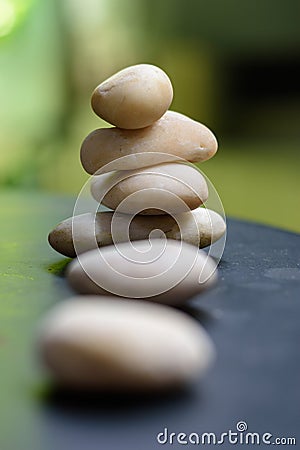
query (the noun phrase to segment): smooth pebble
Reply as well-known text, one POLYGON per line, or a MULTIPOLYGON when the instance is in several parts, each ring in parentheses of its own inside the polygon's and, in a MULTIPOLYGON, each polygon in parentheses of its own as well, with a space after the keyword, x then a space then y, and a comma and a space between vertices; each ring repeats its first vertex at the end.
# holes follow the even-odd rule
POLYGON ((67 268, 67 278, 72 288, 80 294, 103 295, 109 294, 123 297, 146 298, 150 301, 167 304, 174 306, 183 305, 190 298, 214 284, 217 278, 216 262, 203 251, 192 245, 170 239, 151 239, 117 244, 93 250, 80 254, 77 259, 72 261, 67 268))
POLYGON ((180 311, 147 302, 99 296, 91 297, 83 297, 77 296, 58 305, 42 320, 38 335, 38 345, 39 355, 44 365, 58 384, 71 388, 136 392, 172 388, 194 380, 204 374, 214 360, 215 354, 213 343, 199 323, 180 311))
POLYGON ((127 129, 138 129, 146 127, 152 124, 159 119, 168 110, 173 98, 173 90, 171 82, 169 78, 164 71, 155 66, 147 64, 140 64, 134 66, 128 67, 115 74, 100 84, 93 92, 91 102, 94 112, 100 117, 106 121, 120 128, 127 129))
POLYGON ((191 165, 174 163, 167 163, 131 171, 121 171, 95 176, 91 183, 91 192, 93 197, 99 202, 111 209, 122 213, 131 214, 150 214, 150 215, 171 213, 176 214, 192 210, 198 207, 206 201, 208 197, 208 189, 206 181, 204 177, 197 168, 191 165))
POLYGON ((138 130, 126 130, 118 128, 103 128, 95 130, 86 137, 81 146, 81 161, 84 169, 91 174, 98 174, 110 172, 114 170, 132 170, 166 162, 174 162, 178 160, 193 162, 201 162, 213 157, 217 150, 217 140, 211 131, 204 125, 176 112, 168 111, 159 120, 149 127, 138 130))
POLYGON ((171 215, 155 216, 143 216, 137 215, 131 219, 128 215, 109 212, 88 213, 68 218, 60 223, 49 233, 48 240, 53 249, 62 254, 71 258, 76 257, 76 252, 79 254, 96 248, 122 242, 147 239, 153 230, 160 230, 170 239, 182 240, 186 242, 197 246, 201 248, 205 247, 215 242, 223 236, 226 230, 226 224, 222 217, 217 213, 206 208, 201 207, 189 212, 172 217, 171 215), (112 227, 112 219, 114 215, 114 221, 112 227), (126 232, 129 226, 129 234, 126 232))

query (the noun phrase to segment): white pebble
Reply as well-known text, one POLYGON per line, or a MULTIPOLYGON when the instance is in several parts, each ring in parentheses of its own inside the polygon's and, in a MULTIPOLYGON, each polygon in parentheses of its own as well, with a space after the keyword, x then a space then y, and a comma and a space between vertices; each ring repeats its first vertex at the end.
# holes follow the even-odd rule
POLYGON ((190 381, 203 375, 214 359, 214 346, 204 329, 194 320, 185 314, 176 310, 147 302, 96 296, 94 297, 75 297, 55 306, 42 322, 38 337, 39 354, 44 364, 58 383, 68 387, 107 390, 116 390, 135 391, 159 389, 174 387, 190 381))
POLYGON ((205 252, 192 245, 170 239, 151 239, 117 244, 104 247, 78 255, 78 259, 72 261, 67 270, 67 278, 74 290, 82 294, 111 294, 123 297, 146 298, 151 301, 173 305, 183 305, 187 299, 195 295, 213 284, 217 280, 216 263, 205 252))
POLYGON ((208 188, 204 177, 196 167, 186 164, 168 163, 158 165, 131 171, 118 171, 93 177, 91 185, 91 192, 93 197, 99 202, 111 209, 126 214, 142 214, 146 215, 165 214, 175 214, 187 212, 198 207, 206 201, 208 197, 208 188))

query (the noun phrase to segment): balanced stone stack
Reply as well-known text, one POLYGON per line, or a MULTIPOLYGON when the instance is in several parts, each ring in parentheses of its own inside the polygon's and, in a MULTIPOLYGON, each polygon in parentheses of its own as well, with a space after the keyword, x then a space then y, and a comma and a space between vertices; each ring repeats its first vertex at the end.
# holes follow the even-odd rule
POLYGON ((217 152, 217 140, 207 127, 181 114, 168 110, 173 98, 173 88, 168 76, 160 69, 154 66, 142 64, 124 69, 98 86, 92 96, 92 107, 96 114, 115 127, 97 129, 88 135, 81 146, 81 161, 85 170, 92 175, 91 192, 93 198, 111 210, 71 217, 58 225, 49 235, 49 243, 55 250, 68 257, 78 257, 68 265, 67 274, 68 281, 76 292, 90 295, 78 297, 60 306, 46 319, 41 331, 40 344, 44 360, 59 381, 65 384, 83 387, 145 389, 176 385, 200 375, 211 363, 214 351, 209 338, 201 327, 183 313, 154 303, 178 306, 216 281, 217 275, 215 261, 199 249, 213 243, 225 233, 225 223, 220 214, 202 207, 208 197, 208 186, 202 174, 192 163, 206 161, 217 152))
MULTIPOLYGON (((167 238, 181 240, 202 248, 207 246, 218 240, 225 233, 226 227, 223 218, 215 212, 200 206, 208 199, 208 188, 204 177, 191 163, 204 161, 212 157, 217 151, 217 142, 212 132, 205 126, 181 114, 167 110, 173 100, 173 87, 168 77, 159 67, 142 64, 124 69, 98 86, 92 96, 92 106, 97 115, 116 127, 98 129, 89 134, 82 144, 81 159, 84 169, 94 176, 91 185, 91 191, 94 198, 109 208, 118 211, 118 225, 120 229, 128 220, 128 214, 132 215, 130 226, 130 241, 147 239, 151 230, 160 229, 167 238)), ((112 237, 111 228, 113 213, 108 211, 95 214, 86 214, 69 218, 59 224, 49 235, 49 243, 56 250, 66 256, 71 257, 94 248, 94 234, 99 247, 110 245, 122 241, 122 234, 116 233, 112 237), (76 229, 76 236, 72 232, 72 224, 76 229), (78 245, 73 245, 76 238, 78 245)))

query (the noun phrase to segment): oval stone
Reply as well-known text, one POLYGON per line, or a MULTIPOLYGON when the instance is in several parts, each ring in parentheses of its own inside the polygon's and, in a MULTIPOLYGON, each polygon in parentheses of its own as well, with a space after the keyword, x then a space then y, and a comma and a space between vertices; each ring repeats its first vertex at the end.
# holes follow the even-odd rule
POLYGON ((189 211, 198 207, 206 201, 208 197, 208 188, 204 177, 196 167, 187 164, 169 163, 162 164, 132 171, 119 171, 93 177, 91 184, 91 192, 93 197, 99 202, 112 209, 122 213, 131 214, 176 214, 189 211))
POLYGON ((204 374, 214 360, 215 350, 210 338, 200 324, 182 312, 166 307, 147 302, 96 296, 72 298, 56 306, 42 321, 38 335, 38 344, 39 354, 44 365, 58 384, 71 388, 133 392, 172 388, 194 380, 204 374))
POLYGON ((201 248, 207 247, 220 239, 226 233, 226 223, 222 216, 216 212, 207 208, 200 207, 190 212, 175 216, 174 224, 170 229, 166 231, 166 237, 177 240, 183 240, 183 241, 201 248), (195 224, 198 231, 198 233, 195 233, 195 224))
POLYGON ((153 230, 161 230, 168 238, 184 241, 202 248, 207 246, 215 242, 223 236, 226 230, 226 224, 222 217, 217 213, 206 208, 201 207, 189 212, 173 217, 169 215, 157 216, 145 216, 137 215, 130 220, 129 229, 129 239, 125 232, 129 220, 128 215, 118 214, 112 228, 112 221, 114 213, 106 211, 94 214, 88 213, 68 218, 56 226, 49 234, 48 239, 51 247, 60 253, 68 257, 74 258, 78 254, 104 246, 122 242, 147 239, 153 230), (74 240, 75 242, 76 252, 74 246, 74 240))
POLYGON ((81 146, 81 161, 84 168, 89 174, 98 174, 110 172, 114 170, 132 170, 167 162, 184 161, 201 162, 213 157, 217 150, 217 140, 211 131, 204 125, 176 112, 168 111, 159 120, 149 127, 138 130, 126 130, 118 128, 103 128, 95 130, 86 137, 81 146))
POLYGON ((159 119, 168 110, 173 98, 173 90, 171 82, 169 78, 164 71, 155 66, 147 64, 141 64, 128 67, 115 74, 100 84, 94 91, 92 95, 91 104, 94 111, 97 115, 106 121, 120 128, 129 129, 138 129, 146 127, 152 124, 159 119))
POLYGON ((109 294, 123 297, 146 298, 151 301, 177 306, 185 303, 189 299, 213 284, 217 278, 216 265, 213 259, 195 246, 170 239, 152 239, 146 240, 122 243, 104 247, 78 255, 78 259, 72 261, 67 269, 67 278, 74 290, 82 294, 91 294, 101 295, 109 294))

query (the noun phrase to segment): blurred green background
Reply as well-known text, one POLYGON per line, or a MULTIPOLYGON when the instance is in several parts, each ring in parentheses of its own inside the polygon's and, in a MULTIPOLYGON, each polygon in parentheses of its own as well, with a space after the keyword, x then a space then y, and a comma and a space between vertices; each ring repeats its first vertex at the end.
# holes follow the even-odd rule
POLYGON ((90 110, 90 95, 95 86, 111 74, 126 66, 142 62, 156 64, 168 73, 174 85, 175 96, 172 108, 203 122, 216 133, 220 146, 216 157, 200 166, 219 191, 226 214, 300 231, 299 195, 300 91, 300 2, 296 0, 263 0, 259 2, 234 0, 87 0, 0 0, 0 136, 1 140, 0 163, 0 186, 2 190, 14 189, 77 194, 87 177, 79 162, 79 150, 81 142, 90 131, 105 124, 90 110))

